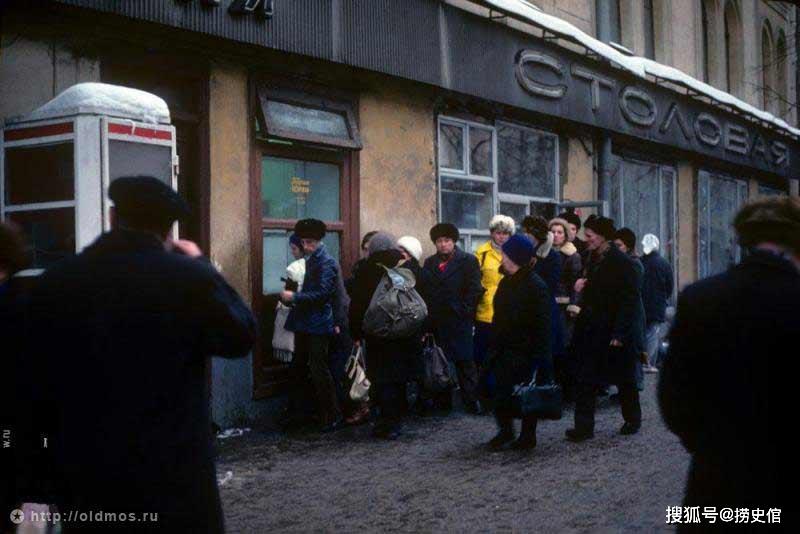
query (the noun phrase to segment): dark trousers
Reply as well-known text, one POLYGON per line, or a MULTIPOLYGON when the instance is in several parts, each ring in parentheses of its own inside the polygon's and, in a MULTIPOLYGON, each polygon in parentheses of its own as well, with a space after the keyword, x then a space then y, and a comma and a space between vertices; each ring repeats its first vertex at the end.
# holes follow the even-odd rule
POLYGON ((459 385, 463 402, 468 403, 474 402, 477 398, 478 376, 477 365, 473 360, 455 361, 459 385))
MULTIPOLYGON (((594 431, 596 400, 596 385, 588 384, 578 384, 575 408, 575 426, 577 430, 590 433, 594 431)), ((641 409, 639 399, 639 392, 635 383, 630 384, 618 385, 620 406, 624 421, 635 426, 641 426, 641 409)))
POLYGON ((303 396, 307 388, 307 377, 309 372, 317 400, 319 413, 323 425, 328 424, 340 418, 341 414, 335 382, 331 373, 329 362, 329 336, 300 333, 295 333, 295 350, 290 371, 292 378, 292 387, 290 393, 290 411, 298 412, 303 403, 303 396))
POLYGON ((382 425, 394 425, 398 424, 406 408, 406 383, 380 383, 378 384, 372 384, 370 390, 370 395, 379 410, 379 414, 378 423, 382 425))
MULTIPOLYGON (((493 342, 493 331, 491 323, 475 321, 474 348, 474 355, 476 364, 481 368, 488 357, 489 348, 493 342)), ((489 399, 494 398, 495 394, 496 380, 493 372, 488 370, 480 372, 479 381, 477 385, 477 393, 489 399)))

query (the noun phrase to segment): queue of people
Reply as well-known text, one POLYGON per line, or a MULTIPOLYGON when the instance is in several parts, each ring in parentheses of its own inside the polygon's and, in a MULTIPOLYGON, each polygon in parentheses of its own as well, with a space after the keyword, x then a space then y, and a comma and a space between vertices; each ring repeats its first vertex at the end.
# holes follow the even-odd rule
MULTIPOLYGON (((564 213, 549 221, 540 216, 525 217, 519 230, 511 217, 495 215, 489 225, 489 239, 471 255, 459 247, 459 230, 450 223, 438 223, 428 233, 435 253, 424 259, 421 242, 412 236, 395 237, 379 230, 367 233, 362 241, 362 256, 343 285, 334 283, 338 269, 334 260, 320 253, 325 229, 322 221, 300 220, 291 241, 301 240, 309 264, 300 293, 282 292, 283 305, 293 306, 294 325, 287 321, 287 328, 298 333, 300 352, 292 363, 295 392, 307 391, 313 383, 322 430, 331 432, 343 424, 360 424, 373 416, 375 437, 393 439, 400 436, 403 416, 412 411, 420 415, 450 412, 456 390, 466 412, 477 415, 494 412, 500 432, 488 444, 495 449, 514 442, 514 448, 529 449, 535 442, 536 418, 524 417, 519 440, 515 441, 510 406, 515 385, 558 383, 567 402, 576 401, 574 427, 565 434, 571 442, 593 438, 596 393, 615 385, 624 421, 621 434, 637 433, 642 423, 638 393, 643 388, 644 372, 656 372, 656 353, 665 317, 664 310, 671 295, 672 274, 666 261, 658 256, 652 235, 645 236, 647 268, 635 253, 637 236, 628 228, 616 229, 611 219, 591 215, 583 225, 586 241, 580 243, 577 233, 582 221, 575 213, 564 213), (358 418, 343 414, 333 390, 347 391, 348 383, 331 379, 331 358, 326 365, 323 339, 310 346, 306 336, 333 336, 335 331, 332 308, 346 297, 350 298, 347 330, 363 357, 370 386, 370 403, 358 404, 358 418), (406 268, 414 278, 414 288, 426 303, 427 315, 416 330, 401 338, 389 339, 365 332, 363 324, 380 284, 388 283, 387 269, 406 268), (423 347, 432 342, 441 349, 451 368, 453 388, 428 392, 419 378, 424 368, 423 347), (307 325, 315 322, 320 317, 318 330, 311 331, 307 325)), ((288 422, 294 419, 297 402, 290 398, 288 422)))

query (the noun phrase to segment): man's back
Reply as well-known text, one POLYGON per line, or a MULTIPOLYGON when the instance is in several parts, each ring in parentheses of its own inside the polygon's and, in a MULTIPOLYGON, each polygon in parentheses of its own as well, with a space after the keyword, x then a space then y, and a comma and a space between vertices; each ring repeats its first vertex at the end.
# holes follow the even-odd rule
POLYGON ((45 273, 31 298, 32 353, 51 419, 50 437, 55 461, 62 473, 69 504, 80 507, 99 504, 124 505, 143 511, 159 510, 184 515, 202 503, 213 507, 216 490, 211 456, 210 425, 204 358, 212 355, 243 356, 249 351, 254 335, 254 321, 239 297, 206 262, 166 252, 161 242, 147 234, 117 230, 105 235, 83 253, 45 273))
POLYGON ((782 436, 777 433, 789 423, 783 416, 785 412, 786 381, 782 380, 787 356, 792 353, 793 341, 800 329, 800 317, 795 310, 800 298, 800 274, 790 262, 770 253, 757 251, 726 273, 699 282, 685 289, 680 298, 675 323, 670 335, 670 352, 665 362, 659 386, 661 410, 668 425, 695 456, 687 494, 687 505, 710 504, 729 506, 763 505, 777 506, 775 492, 782 436))

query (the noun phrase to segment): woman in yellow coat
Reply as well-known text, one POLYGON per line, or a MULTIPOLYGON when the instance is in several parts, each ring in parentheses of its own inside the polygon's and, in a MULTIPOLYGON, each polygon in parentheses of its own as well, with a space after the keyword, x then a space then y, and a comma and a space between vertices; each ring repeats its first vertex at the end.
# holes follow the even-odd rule
MULTIPOLYGON (((487 357, 488 352, 492 339, 493 302, 496 291, 503 276, 500 270, 502 259, 502 245, 515 233, 515 223, 512 218, 504 215, 497 215, 489 222, 490 240, 477 249, 476 253, 481 271, 481 282, 485 290, 476 312, 474 343, 474 354, 476 363, 481 367, 487 357)), ((486 373, 482 373, 479 389, 487 398, 492 398, 494 394, 494 381, 492 376, 486 373)))

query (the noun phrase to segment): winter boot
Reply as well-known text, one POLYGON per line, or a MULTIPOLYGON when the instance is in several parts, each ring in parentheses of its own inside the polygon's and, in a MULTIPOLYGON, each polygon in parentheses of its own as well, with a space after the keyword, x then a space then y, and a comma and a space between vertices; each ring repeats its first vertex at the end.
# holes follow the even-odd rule
POLYGON ((511 448, 517 450, 530 450, 536 447, 536 437, 537 419, 534 417, 529 415, 522 418, 522 429, 519 438, 512 443, 511 448))
POLYGON ((513 417, 502 411, 495 410, 495 416, 499 431, 487 444, 490 450, 500 450, 507 444, 514 441, 515 435, 513 425, 513 417))

